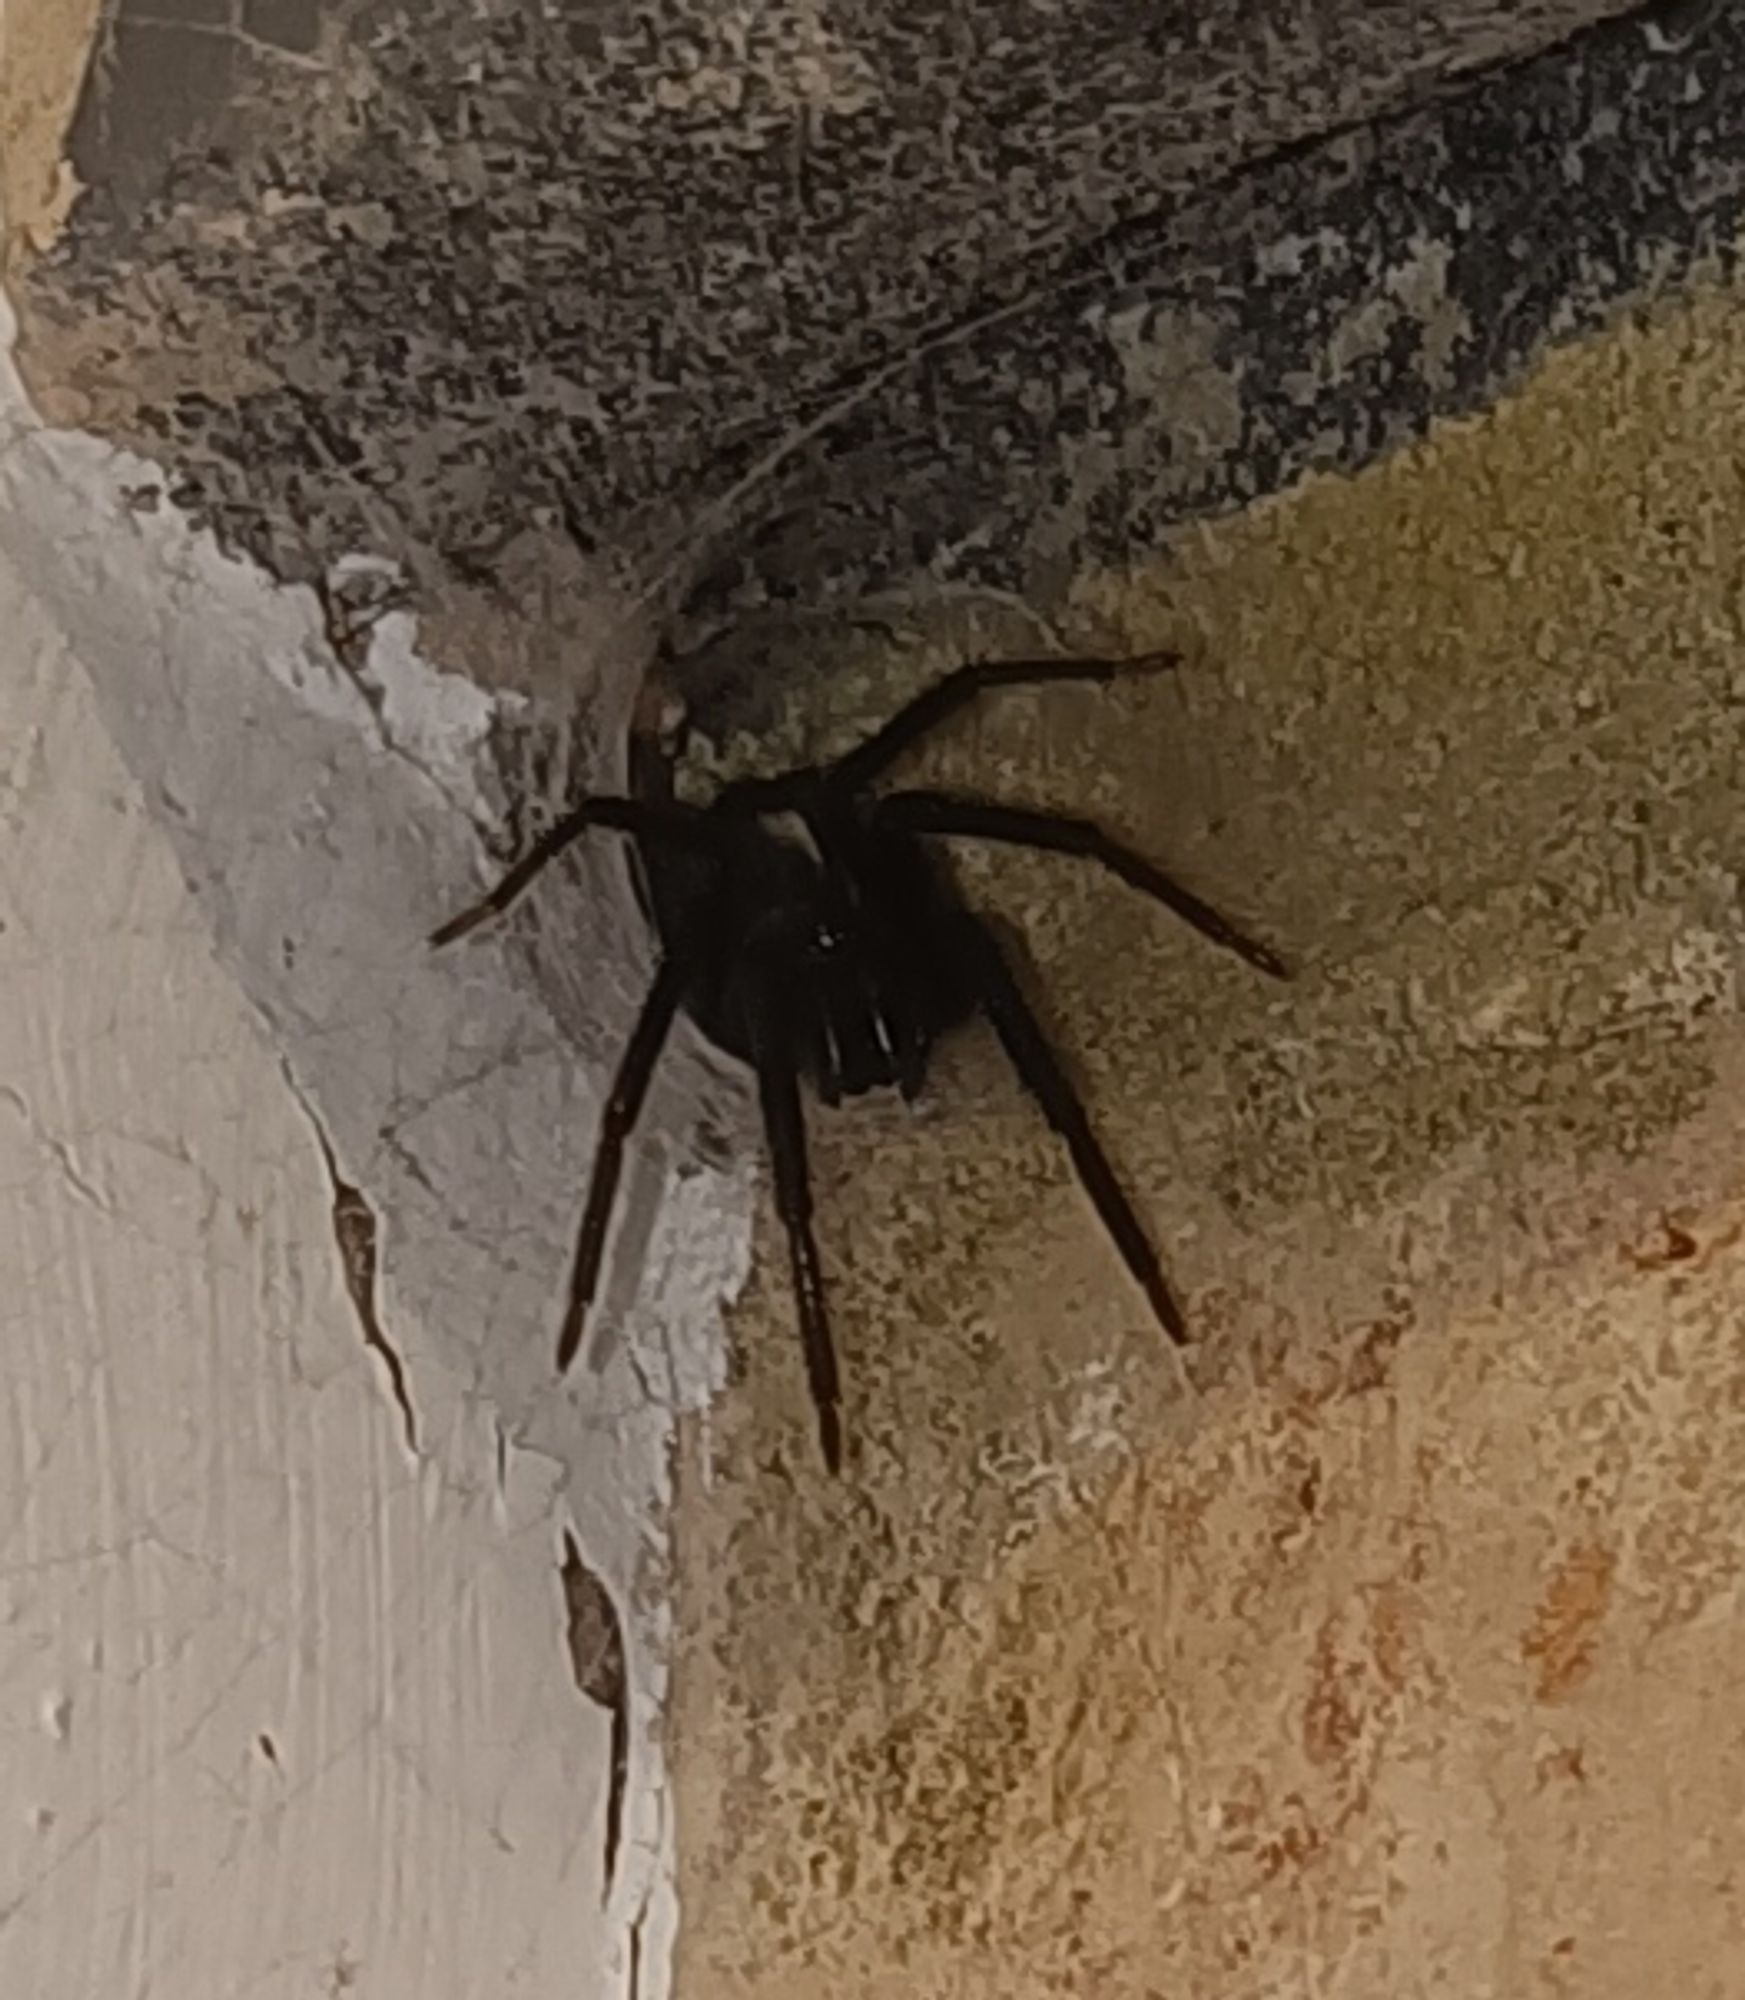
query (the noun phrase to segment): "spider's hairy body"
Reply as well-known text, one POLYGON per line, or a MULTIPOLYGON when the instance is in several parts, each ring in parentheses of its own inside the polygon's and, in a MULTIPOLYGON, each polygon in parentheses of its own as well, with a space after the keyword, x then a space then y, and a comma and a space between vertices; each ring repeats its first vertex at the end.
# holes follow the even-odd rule
POLYGON ((865 801, 838 801, 806 771, 771 797, 767 781, 747 780, 725 787, 709 810, 734 831, 717 860, 696 872, 688 908, 661 926, 702 941, 698 977, 682 1005, 714 1044, 755 1068, 757 1026, 772 979, 785 986, 800 1073, 829 1105, 884 1087, 913 1098, 923 1085, 929 1053, 939 1036, 969 1019, 975 999, 939 940, 950 937, 952 894, 936 858, 914 836, 875 833, 865 801))
POLYGON ((1069 660, 975 663, 947 675, 835 762, 726 784, 706 808, 653 799, 587 798, 539 841, 487 896, 433 933, 444 944, 510 906, 545 865, 588 828, 613 828, 637 840, 648 911, 662 946, 658 968, 609 1090, 577 1242, 557 1361, 562 1371, 577 1352, 600 1273, 622 1157, 670 1024, 682 1008, 716 1045, 755 1072, 824 1458, 834 1472, 841 1459, 840 1385, 812 1219, 801 1080, 830 1104, 888 1086, 915 1097, 937 1039, 978 1012, 991 1024, 1023 1083, 1067 1148, 1080 1181, 1164 1332, 1181 1343, 1186 1328, 1145 1232, 1091 1128, 1085 1109, 987 924, 964 903, 930 843, 955 837, 1000 841, 1090 858, 1262 971, 1284 977, 1283 962, 1150 862, 1092 822, 973 797, 925 790, 874 793, 871 785, 914 742, 983 689, 1060 680, 1100 682, 1175 666, 1174 654, 1131 661, 1069 660))

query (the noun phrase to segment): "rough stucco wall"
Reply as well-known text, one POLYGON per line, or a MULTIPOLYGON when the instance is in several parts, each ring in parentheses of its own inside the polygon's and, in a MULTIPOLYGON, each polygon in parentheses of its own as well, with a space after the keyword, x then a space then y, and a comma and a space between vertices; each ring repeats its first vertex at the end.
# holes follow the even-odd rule
POLYGON ((64 221, 75 192, 76 177, 61 147, 75 108, 102 0, 12 0, 0 15, 0 211, 4 217, 8 252, 0 261, 9 265, 12 238, 34 249, 46 249, 64 221))
MULTIPOLYGON (((1695 1983, 1718 1962, 1703 1877, 1614 1898, 1611 1871, 1640 1873, 1636 1827, 1728 1850, 1730 1761, 1703 1682, 1728 1637, 1727 1122, 1735 897, 1724 840, 1734 824, 1719 667, 1737 633, 1726 563, 1736 498, 1719 470, 1736 369, 1721 337, 1678 370, 1625 342, 1591 350, 1602 422, 1566 385, 1540 435, 1478 460, 1447 444, 1300 506, 1189 540, 1168 569, 1097 576, 1085 550, 1153 538, 1164 512, 1265 487, 1302 461, 1371 451, 1622 287, 1684 268, 1735 205, 1736 84, 1724 9, 1655 9, 1531 88, 1511 71, 1444 129, 1435 108, 1201 212, 1140 273, 1124 340, 1121 464, 1086 446, 1052 403, 1032 430, 1098 536, 1076 546, 1008 460, 908 420, 932 381, 994 392, 1058 375, 1075 313, 1027 276, 942 375, 882 401, 850 383, 837 429, 794 434, 822 461, 845 440, 844 503, 866 501, 880 574, 901 573, 919 644, 810 643, 812 694, 871 712, 949 650, 1033 643, 1037 608, 955 615, 897 528, 925 516, 1009 559, 991 531, 1029 509, 1075 602, 1046 623, 1077 639, 1195 636, 1196 665, 1176 686, 1009 706, 968 738, 965 773, 1094 805, 1300 951, 1306 976, 1290 995, 1262 990, 1064 864, 969 875, 1032 916, 1047 984, 1197 1314, 1194 1398, 1137 1314, 1052 1150, 973 1040, 943 1064, 936 1102, 917 1125, 878 1106, 822 1121, 819 1154, 846 1345, 858 1484, 820 1497, 785 1298, 766 1275, 742 1318, 741 1385, 723 1426, 692 1446, 683 1519, 690 1622, 676 1732, 689 1924, 680 1988, 708 1993, 1167 1987, 1185 1967, 1216 1992, 1342 1977, 1348 1991, 1393 1991, 1501 1935, 1492 1986, 1522 1991, 1543 1930, 1551 1972, 1569 1979, 1624 1910, 1641 1937, 1668 1910, 1695 1983), (1255 347, 1251 323, 1150 316, 1180 250, 1198 279, 1298 314, 1255 347), (1683 706, 1633 679, 1645 632, 1681 660, 1683 706), (1682 1347, 1639 1331, 1648 1301, 1680 1287, 1682 1347), (1289 379, 1277 433, 1232 411, 1289 379), (1571 470, 1605 463, 1599 503, 1578 513, 1571 470), (1474 223, 1460 171, 1498 165, 1474 223), (1623 493, 1669 499, 1636 533, 1623 493)), ((284 1924, 178 1957, 211 1880, 164 1868, 128 1900, 134 1966, 163 1964, 220 1992, 370 1961, 388 1981, 490 1983, 493 1945, 533 1989, 568 1990, 573 1966, 659 1991, 672 1918, 663 1802, 664 1449, 712 1369, 743 1180, 698 1165, 747 1151, 742 1102, 683 1051, 654 1122, 610 1301, 606 1381, 554 1402, 548 1326, 595 1103, 593 1073, 640 971, 622 884, 608 858, 499 948, 413 970, 420 926, 470 880, 473 828, 494 826, 506 790, 395 737, 436 684, 328 655, 306 599, 278 601, 130 519, 150 469, 57 439, 8 453, 0 499, 31 597, 71 637, 140 796, 167 832, 221 960, 270 1024, 384 1230, 383 1277, 416 1408, 505 1418, 508 1457, 570 1468, 562 1495, 533 1475, 515 1561, 480 1523, 474 1431, 423 1469, 416 1576, 367 1686, 430 1690, 426 1633, 477 1632, 486 1769, 516 1771, 561 1737, 574 1769, 528 1773, 540 1858, 525 1903, 480 1868, 502 1828, 463 1744, 419 1709, 411 1747, 348 1677, 357 1732, 299 1795, 299 1851, 336 1858, 303 1895, 233 1788, 194 1794, 192 1773, 231 1771, 231 1710, 196 1703, 141 1790, 105 1751, 93 1770, 49 1755, 1 1943, 29 1991, 62 1927, 171 1826, 273 1885, 284 1924), (611 1727, 554 1676, 565 1615, 555 1559, 567 1516, 607 1576, 631 1637, 638 1757, 622 1888, 597 1934, 592 1914, 611 1727), (405 1813, 429 1838, 402 1905, 336 1879, 362 1825, 405 1813), (521 1655, 544 1647, 527 1739, 488 1734, 519 1709, 521 1655), (451 1557, 504 1592, 501 1610, 460 1601, 451 1557), (429 1912, 469 1916, 451 1953, 429 1912)), ((333 365, 354 328, 295 382, 306 402, 277 424, 247 341, 212 337, 260 299, 259 246, 223 210, 184 214, 207 291, 124 315, 87 414, 174 407, 179 389, 238 407, 153 433, 344 543, 324 398, 358 386, 333 365)), ((592 573, 551 573, 548 521, 494 589, 444 606, 450 658, 490 685, 570 683, 599 705, 575 716, 499 707, 510 780, 556 790, 567 773, 521 752, 573 729, 577 762, 612 738, 655 637, 592 573)), ((166 1645, 141 1684, 172 1705, 207 1683, 203 1603, 65 1620, 112 1651, 166 1645)), ((851 585, 815 513, 729 551, 771 585, 851 585)), ((160 1365, 136 1408, 165 1414, 203 1393, 213 1434, 255 1423, 254 1404, 307 1386, 235 1370, 221 1394, 160 1365)), ((186 1454, 151 1460, 116 1547, 210 1490, 186 1454)), ((76 1522, 88 1474, 111 1461, 83 1406, 38 1510, 76 1522)), ((429 440, 432 412, 402 393, 371 405, 384 464, 429 440)), ((307 1204, 353 1381, 366 1377, 360 1330, 332 1295, 333 1219, 307 1204)), ((438 477, 411 540, 477 506, 476 490, 438 477)), ((193 1282, 208 1255, 199 1231, 172 1236, 164 1287, 193 1282)), ((37 328, 46 394, 89 357, 37 328)), ((237 1100, 286 1112, 269 1066, 225 1079, 237 1100)), ((45 1530, 16 1591, 81 1545, 45 1530)), ((50 1589, 25 1598, 30 1645, 63 1622, 50 1589)), ((590 491, 652 491, 633 451, 590 491)), ((246 1569, 220 1523, 197 1545, 219 1573, 246 1569)), ((1516 10, 1531 39, 1593 9, 1516 10)), ((69 1671, 38 1702, 46 1733, 62 1728, 69 1671)), ((111 245, 92 235, 87 283, 112 286, 111 245)), ((653 426, 683 455, 710 422, 653 426)), ((1385 35, 1426 10, 1365 10, 1385 35)))
POLYGON ((745 1371, 681 1492, 681 1990, 723 1998, 1221 1994, 1732 1993, 1745 1979, 1739 1899, 1745 1734, 1737 1704, 1745 1425, 1738 1029, 1741 643, 1745 625, 1745 295, 1733 289, 1662 310, 1549 360, 1519 397, 1413 451, 1188 540, 1172 564, 1084 581, 1081 601, 1138 643, 1187 642, 1183 676, 1083 715, 1067 693, 983 715, 937 765, 1005 792, 1091 803, 1298 957, 1297 983, 1271 990, 1071 863, 1008 858, 969 877, 1030 927, 1048 1003, 1169 1259, 1200 1341, 1183 1380, 993 1048, 973 1039, 953 1055, 928 1118, 864 1107, 817 1117, 823 1229, 849 1388, 853 1478, 831 1488, 810 1467, 780 1260, 767 1242, 735 1326, 745 1371))

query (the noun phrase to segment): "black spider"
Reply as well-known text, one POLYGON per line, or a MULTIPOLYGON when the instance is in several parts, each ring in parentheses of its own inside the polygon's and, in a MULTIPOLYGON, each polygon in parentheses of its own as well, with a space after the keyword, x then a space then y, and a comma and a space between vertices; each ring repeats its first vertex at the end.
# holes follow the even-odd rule
POLYGON ((1282 960, 1091 821, 929 789, 873 794, 869 785, 920 738, 984 689, 1162 671, 1178 663, 1165 652, 1128 661, 1056 660, 974 663, 947 675, 835 762, 726 784, 706 809, 654 798, 589 797, 546 833, 484 899, 436 930, 430 942, 441 946, 507 908, 544 867, 590 827, 630 833, 646 852, 692 856, 691 890, 653 905, 663 955, 610 1087, 579 1232, 557 1360, 561 1374, 575 1357, 595 1293, 624 1150, 672 1019, 683 1006, 713 1043, 752 1066, 757 1079, 824 1457, 833 1473, 841 1466, 839 1383, 814 1232, 799 1081, 805 1075, 828 1104, 889 1084, 914 1099, 936 1039, 978 1011, 989 1019, 1022 1081, 1069 1149, 1078 1177, 1162 1327, 1178 1345, 1186 1332, 1155 1255, 1092 1130, 1084 1109, 987 924, 965 905, 928 846, 936 837, 976 837, 1092 858, 1267 974, 1287 976, 1282 960))

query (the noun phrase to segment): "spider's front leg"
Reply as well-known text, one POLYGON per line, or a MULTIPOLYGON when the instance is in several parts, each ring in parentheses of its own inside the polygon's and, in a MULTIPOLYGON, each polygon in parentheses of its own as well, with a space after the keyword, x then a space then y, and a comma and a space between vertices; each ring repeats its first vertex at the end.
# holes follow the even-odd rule
POLYGON ((692 979, 692 967, 688 961, 671 954, 662 961, 627 1042, 608 1093, 573 1260, 565 1315, 557 1350, 558 1374, 566 1373, 580 1346, 602 1268, 606 1237, 620 1175, 625 1144, 637 1120, 661 1049, 692 979))
POLYGON ((1084 1107, 991 932, 981 920, 964 909, 954 933, 957 952, 978 1006, 993 1026, 1017 1074, 1067 1148, 1080 1181, 1129 1270, 1143 1290, 1161 1327, 1176 1345, 1187 1345, 1185 1320, 1165 1280, 1157 1256, 1094 1133, 1084 1107))
POLYGON ((508 909, 550 862, 590 828, 608 828, 646 839, 719 853, 724 831, 705 811, 680 804, 609 796, 587 797, 536 841, 527 854, 514 864, 487 895, 437 928, 428 939, 433 948, 447 944, 508 909))

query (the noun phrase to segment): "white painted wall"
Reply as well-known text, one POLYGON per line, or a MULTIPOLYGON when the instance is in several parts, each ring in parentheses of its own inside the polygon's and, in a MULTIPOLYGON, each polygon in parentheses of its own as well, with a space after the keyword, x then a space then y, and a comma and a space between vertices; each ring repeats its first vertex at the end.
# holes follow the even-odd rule
MULTIPOLYGON (((665 1681, 664 1527, 672 1414, 705 1399, 719 1363, 719 1297, 743 1268, 743 1193, 657 1144, 631 1192, 649 1283, 621 1268, 603 1360, 558 1394, 550 1343, 596 1090, 507 947, 492 938, 433 960, 418 940, 477 881, 483 701, 420 665, 399 631, 400 691, 372 701, 331 660, 309 594, 279 592, 122 490, 152 476, 94 441, 40 430, 8 380, 0 413, 0 1890, 0 1994, 55 2000, 308 1994, 620 1996, 657 2000, 676 1916, 658 1726, 665 1681), (611 1895, 601 1882, 609 1723, 571 1674, 558 1565, 567 1529, 611 1588, 629 1630, 632 1764, 623 1849, 611 1895), (381 1220, 380 1318, 408 1373, 417 1453, 344 1285, 318 1126, 381 1220)), ((628 976, 595 981, 602 1015, 622 1011, 628 976)))

